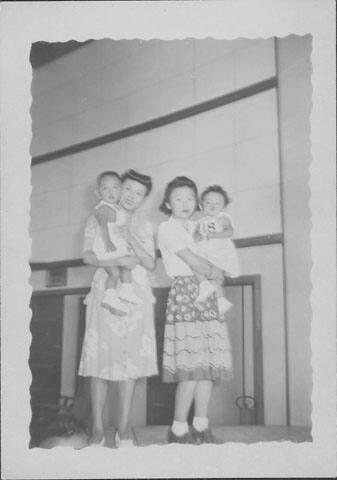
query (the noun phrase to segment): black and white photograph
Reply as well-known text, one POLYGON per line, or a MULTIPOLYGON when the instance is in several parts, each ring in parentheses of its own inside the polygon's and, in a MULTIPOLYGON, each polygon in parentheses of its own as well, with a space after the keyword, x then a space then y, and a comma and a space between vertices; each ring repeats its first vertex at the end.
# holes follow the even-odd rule
POLYGON ((310 316, 310 268, 308 186, 310 156, 309 119, 311 100, 311 36, 293 36, 283 39, 194 40, 100 40, 58 43, 37 42, 32 45, 32 184, 30 233, 32 237, 32 343, 30 351, 32 419, 31 428, 32 444, 50 444, 49 428, 62 428, 69 443, 69 433, 62 414, 71 414, 70 431, 81 421, 88 430, 88 445, 111 447, 171 442, 186 443, 275 440, 310 441, 311 379, 309 343, 310 316))
MULTIPOLYGON (((92 36, 50 41, 41 36, 30 43, 28 63, 31 70, 30 99, 30 184, 28 232, 32 247, 28 258, 31 317, 28 322, 29 351, 24 361, 29 372, 29 421, 26 434, 28 452, 49 455, 62 451, 91 456, 109 454, 111 461, 120 452, 131 461, 152 446, 166 449, 165 455, 193 447, 193 455, 219 448, 266 445, 309 448, 315 444, 313 424, 313 360, 311 342, 313 315, 311 300, 313 278, 311 188, 312 143, 310 122, 313 105, 313 34, 307 33, 278 36, 216 38, 185 35, 181 38, 92 36)), ((115 471, 110 478, 125 478, 115 471)), ((38 478, 53 478, 48 473, 38 478)))

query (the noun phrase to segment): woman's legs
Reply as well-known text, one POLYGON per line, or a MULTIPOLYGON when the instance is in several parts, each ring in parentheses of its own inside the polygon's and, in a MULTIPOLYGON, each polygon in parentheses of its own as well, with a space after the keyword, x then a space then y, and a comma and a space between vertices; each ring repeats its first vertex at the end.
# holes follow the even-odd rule
POLYGON ((125 439, 129 438, 129 416, 131 408, 133 397, 135 385, 135 380, 131 380, 123 381, 119 383, 119 397, 121 413, 120 421, 118 425, 118 429, 119 435, 121 439, 125 439))
POLYGON ((103 409, 105 404, 107 393, 108 381, 95 377, 91 377, 90 385, 91 389, 91 401, 93 421, 91 438, 90 439, 90 443, 99 443, 102 439, 104 434, 103 421, 103 409))
POLYGON ((212 394, 213 382, 210 380, 199 380, 196 385, 194 401, 194 406, 195 416, 193 421, 193 425, 196 429, 200 431, 204 430, 208 428, 208 412, 209 402, 212 394))
POLYGON ((195 397, 195 415, 193 420, 192 437, 196 443, 219 443, 218 441, 209 428, 208 421, 208 412, 209 402, 212 394, 213 382, 209 380, 201 380, 197 382, 195 397))
POLYGON ((174 420, 180 422, 186 422, 188 415, 193 399, 196 385, 197 381, 182 381, 177 384, 175 399, 175 405, 174 420))
POLYGON ((187 419, 188 415, 193 399, 196 383, 195 381, 180 381, 177 386, 175 397, 175 401, 174 420, 171 429, 169 433, 169 441, 175 441, 171 439, 172 433, 177 437, 184 437, 188 432, 188 428, 187 419))

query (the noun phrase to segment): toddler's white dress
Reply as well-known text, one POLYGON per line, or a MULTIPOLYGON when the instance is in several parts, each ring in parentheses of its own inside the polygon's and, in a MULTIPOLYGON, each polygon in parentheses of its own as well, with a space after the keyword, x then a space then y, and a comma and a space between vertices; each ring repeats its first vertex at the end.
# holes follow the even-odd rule
POLYGON ((92 250, 93 250, 99 260, 104 260, 116 258, 126 255, 130 255, 131 251, 127 243, 121 236, 119 231, 119 227, 125 225, 126 221, 126 217, 124 212, 117 206, 102 200, 98 204, 96 207, 96 210, 103 205, 107 206, 115 212, 116 218, 116 222, 109 222, 107 225, 110 238, 116 249, 115 251, 107 251, 106 247, 101 234, 100 228, 97 229, 93 244, 92 250))
MULTIPOLYGON (((222 239, 215 239, 203 240, 197 244, 198 246, 198 254, 229 274, 230 277, 238 277, 241 273, 237 252, 233 242, 230 238, 224 238, 222 239)), ((201 232, 216 233, 221 232, 223 228, 222 225, 222 220, 224 217, 228 219, 233 229, 234 229, 233 223, 231 218, 227 213, 223 212, 216 217, 208 216, 203 217, 199 221, 201 232)))

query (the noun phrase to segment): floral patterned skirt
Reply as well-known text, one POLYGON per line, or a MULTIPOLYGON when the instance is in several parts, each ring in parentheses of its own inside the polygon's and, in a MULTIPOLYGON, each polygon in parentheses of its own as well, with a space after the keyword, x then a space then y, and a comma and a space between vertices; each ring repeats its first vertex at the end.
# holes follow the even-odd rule
POLYGON ((211 380, 218 381, 232 377, 232 363, 231 346, 226 322, 220 320, 218 310, 216 293, 209 297, 203 304, 194 305, 199 292, 199 284, 196 276, 182 276, 174 278, 168 298, 164 339, 163 366, 163 382, 176 382, 190 380, 211 380))

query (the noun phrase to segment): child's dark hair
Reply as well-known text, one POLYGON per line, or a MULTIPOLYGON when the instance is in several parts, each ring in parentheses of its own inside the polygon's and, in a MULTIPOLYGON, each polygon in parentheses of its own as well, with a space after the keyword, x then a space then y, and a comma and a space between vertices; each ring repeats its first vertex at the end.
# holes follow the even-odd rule
POLYGON ((128 179, 135 181, 145 186, 146 190, 146 194, 144 195, 148 196, 150 193, 152 189, 152 180, 150 176, 142 174, 132 169, 130 169, 124 173, 121 178, 122 183, 123 183, 128 179))
POLYGON ((228 195, 226 191, 219 185, 211 185, 204 190, 201 195, 201 203, 203 202, 205 197, 207 194, 212 192, 217 193, 223 196, 225 206, 227 206, 230 202, 231 200, 228 195))
POLYGON ((96 183, 98 187, 99 187, 103 178, 109 176, 114 176, 119 179, 118 180, 122 181, 120 176, 117 172, 113 171, 105 171, 101 173, 97 176, 96 183))
POLYGON ((195 195, 196 201, 196 210, 200 209, 198 205, 198 194, 197 187, 194 181, 193 181, 187 177, 183 176, 179 176, 174 178, 171 182, 169 182, 165 189, 164 198, 160 206, 159 205, 159 210, 166 214, 171 215, 171 209, 167 205, 170 201, 170 197, 173 190, 177 188, 184 187, 188 187, 192 189, 195 195))

